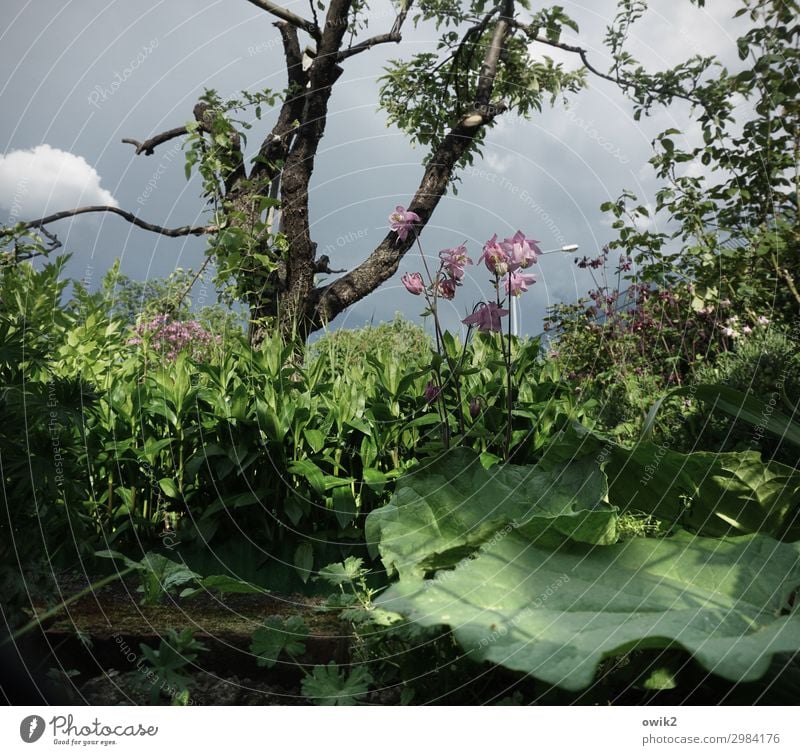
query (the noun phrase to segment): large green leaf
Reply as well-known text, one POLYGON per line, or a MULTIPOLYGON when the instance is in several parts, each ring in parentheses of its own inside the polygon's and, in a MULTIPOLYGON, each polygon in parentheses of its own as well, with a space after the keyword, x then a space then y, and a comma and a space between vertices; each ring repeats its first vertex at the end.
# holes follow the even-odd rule
POLYGON ((388 572, 421 576, 434 569, 453 565, 503 534, 515 529, 531 539, 546 531, 554 531, 582 542, 608 544, 616 541, 616 510, 606 503, 607 483, 598 461, 591 457, 556 463, 543 462, 535 466, 497 465, 489 470, 484 469, 477 453, 467 449, 454 449, 430 464, 402 477, 389 504, 370 513, 366 522, 367 543, 378 548, 388 572))
POLYGON ((755 451, 721 453, 700 451, 684 454, 650 442, 641 442, 632 448, 626 448, 577 424, 561 433, 547 450, 546 458, 552 460, 568 460, 585 455, 603 460, 609 487, 608 501, 619 509, 642 511, 705 536, 739 535, 760 532, 791 541, 800 539, 800 471, 774 461, 765 463, 755 451))
POLYGON ((547 536, 534 544, 518 532, 512 532, 454 570, 439 572, 434 579, 409 578, 394 585, 375 602, 382 608, 401 613, 422 626, 449 625, 458 641, 475 660, 497 663, 570 690, 582 689, 591 683, 601 659, 634 649, 676 647, 687 649, 707 670, 733 681, 753 681, 766 671, 773 654, 800 650, 800 616, 791 598, 800 585, 800 544, 781 543, 761 534, 721 540, 696 537, 684 532, 667 539, 637 539, 610 547, 590 546, 547 536))
POLYGON ((715 536, 761 532, 791 540, 800 536, 800 471, 776 462, 764 463, 757 452, 712 453, 708 452, 679 453, 651 443, 641 443, 631 450, 617 447, 610 453, 605 469, 609 482, 609 500, 620 508, 637 509, 671 522, 678 522, 683 526, 705 536, 715 536))

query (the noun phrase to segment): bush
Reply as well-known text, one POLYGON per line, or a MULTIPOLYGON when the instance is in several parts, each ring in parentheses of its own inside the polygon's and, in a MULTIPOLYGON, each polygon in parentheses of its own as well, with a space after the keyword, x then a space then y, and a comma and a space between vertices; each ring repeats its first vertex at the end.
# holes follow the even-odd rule
MULTIPOLYGON (((719 356, 714 363, 702 366, 696 370, 692 380, 694 384, 723 384, 745 393, 763 404, 765 414, 780 411, 790 416, 798 411, 800 400, 800 352, 797 345, 785 334, 774 330, 760 329, 738 338, 734 349, 719 356)), ((686 405, 689 411, 674 436, 675 443, 685 450, 706 449, 721 451, 759 450, 766 461, 772 459, 794 466, 800 466, 797 449, 768 434, 755 436, 752 424, 734 420, 718 412, 710 412, 701 404, 691 402, 686 405)))
POLYGON ((411 322, 397 313, 392 321, 351 330, 343 329, 325 333, 308 348, 308 361, 324 360, 332 374, 340 370, 345 371, 354 367, 362 367, 366 362, 368 357, 384 360, 396 361, 411 370, 417 369, 428 363, 433 345, 431 338, 421 326, 411 322))

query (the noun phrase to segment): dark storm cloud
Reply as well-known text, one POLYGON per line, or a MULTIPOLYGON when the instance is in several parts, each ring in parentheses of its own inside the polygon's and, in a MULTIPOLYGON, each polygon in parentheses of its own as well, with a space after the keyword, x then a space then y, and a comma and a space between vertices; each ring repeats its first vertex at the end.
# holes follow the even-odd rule
MULTIPOLYGON (((168 225, 203 223, 204 208, 197 179, 185 181, 180 143, 165 144, 151 157, 136 157, 122 137, 142 138, 190 120, 193 104, 207 86, 229 96, 245 88, 283 87, 282 51, 271 18, 246 2, 186 0, 129 2, 3 0, 7 27, 0 40, 0 60, 7 77, 0 90, 5 117, 0 124, 0 153, 7 154, 45 144, 85 160, 99 175, 101 189, 148 221, 168 225)), ((601 202, 616 196, 623 187, 632 188, 647 202, 656 186, 645 166, 653 136, 666 126, 692 127, 685 108, 675 108, 637 124, 622 96, 608 82, 593 82, 590 90, 573 98, 569 110, 558 105, 525 123, 507 113, 487 136, 484 157, 463 175, 458 194, 446 196, 422 239, 427 254, 466 241, 474 259, 490 234, 510 235, 519 227, 548 249, 578 242, 582 253, 593 254, 610 238, 610 228, 598 209, 601 202)), ((415 149, 377 113, 377 75, 387 59, 431 46, 431 30, 408 27, 402 47, 381 47, 350 60, 336 90, 312 185, 312 232, 320 248, 327 250, 334 268, 355 266, 384 237, 393 206, 407 203, 419 182, 423 149, 415 149)), ((202 239, 163 239, 130 227, 117 217, 59 223, 59 231, 73 257, 68 272, 96 284, 113 259, 120 256, 124 273, 140 278, 165 275, 176 267, 197 267, 204 257, 202 239)), ((632 40, 635 53, 650 67, 668 66, 693 53, 736 55, 728 9, 697 9, 664 0, 652 4, 653 15, 632 40)), ((571 255, 549 255, 538 268, 538 283, 523 301, 523 329, 537 333, 546 304, 574 298, 586 289, 585 277, 576 277, 571 255)), ((415 315, 417 303, 399 284, 400 274, 419 267, 418 255, 410 252, 394 279, 336 321, 350 325, 390 318, 396 310, 415 315)), ((581 25, 583 42, 603 67, 601 40, 615 4, 606 0, 587 6, 563 3, 581 25)), ((474 268, 447 321, 452 326, 487 286, 486 270, 474 268)), ((12 196, 0 181, 4 222, 15 200, 19 219, 26 217, 25 196, 12 196)), ((389 3, 374 3, 371 16, 377 32, 392 26, 389 3)), ((54 192, 44 207, 29 202, 29 212, 62 210, 63 193, 54 192)), ((265 131, 256 124, 249 136, 253 150, 265 131)), ((306 4, 287 3, 305 11, 306 4)))

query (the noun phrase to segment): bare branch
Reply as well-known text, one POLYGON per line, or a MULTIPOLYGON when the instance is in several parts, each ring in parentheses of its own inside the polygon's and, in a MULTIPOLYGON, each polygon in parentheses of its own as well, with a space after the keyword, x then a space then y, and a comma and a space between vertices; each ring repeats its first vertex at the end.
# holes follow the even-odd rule
POLYGON ((36 220, 24 223, 24 228, 37 228, 41 230, 49 237, 49 233, 44 230, 45 225, 64 219, 84 214, 104 212, 118 215, 137 227, 168 237, 198 236, 218 232, 218 226, 201 226, 197 227, 185 226, 174 228, 167 228, 146 222, 129 212, 113 206, 102 206, 90 206, 64 211, 36 220))
POLYGON ((377 45, 388 43, 398 43, 402 41, 402 35, 398 33, 392 32, 382 34, 369 38, 350 47, 340 52, 337 59, 341 61, 368 50, 377 45))
POLYGON ((189 132, 185 126, 181 126, 169 130, 156 135, 142 142, 128 138, 121 139, 122 143, 130 144, 136 147, 136 154, 152 155, 156 147, 174 138, 185 135, 189 132))
POLYGON ((338 60, 341 61, 352 56, 368 50, 377 45, 391 42, 398 43, 402 41, 401 30, 409 10, 413 4, 413 0, 407 0, 404 4, 396 17, 390 32, 374 36, 356 44, 339 53, 338 60))
POLYGON ((247 0, 252 4, 273 15, 285 22, 297 28, 305 31, 318 41, 321 39, 322 34, 317 24, 302 17, 268 0, 247 0))

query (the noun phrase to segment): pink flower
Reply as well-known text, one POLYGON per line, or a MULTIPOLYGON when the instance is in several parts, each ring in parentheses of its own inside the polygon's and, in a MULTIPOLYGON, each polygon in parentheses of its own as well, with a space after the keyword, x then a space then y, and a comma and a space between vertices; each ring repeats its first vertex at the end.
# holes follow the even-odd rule
POLYGON ((399 239, 405 241, 409 232, 413 227, 414 223, 421 223, 421 219, 415 212, 407 211, 403 206, 398 205, 393 213, 389 217, 391 225, 391 229, 396 232, 399 239))
POLYGON ((758 317, 756 321, 758 325, 762 326, 766 326, 770 323, 770 319, 767 317, 762 315, 758 317))
POLYGON ((501 317, 505 316, 509 314, 509 310, 501 308, 494 302, 489 302, 481 305, 479 309, 461 321, 468 325, 477 325, 479 329, 484 332, 499 332, 501 329, 501 317))
POLYGON ((401 281, 407 290, 414 295, 420 295, 424 289, 424 283, 421 274, 418 272, 402 275, 401 281))
POLYGON ((473 264, 472 260, 467 256, 465 244, 459 246, 451 249, 446 249, 439 252, 439 256, 443 266, 454 280, 461 281, 464 276, 464 266, 473 264))
POLYGON ((505 289, 507 294, 515 296, 519 296, 523 292, 528 291, 528 286, 536 282, 536 277, 532 274, 528 274, 513 272, 509 272, 505 279, 505 289))
POLYGON ((518 230, 513 237, 505 239, 502 243, 502 247, 510 261, 509 270, 513 270, 519 268, 525 269, 535 263, 541 251, 536 240, 526 238, 523 232, 518 230))
POLYGON ((506 252, 497 240, 497 233, 483 245, 483 252, 479 260, 484 262, 488 270, 493 273, 499 275, 505 274, 508 270, 510 261, 506 252))
POLYGON ((451 300, 455 297, 456 289, 456 280, 449 278, 441 280, 437 282, 437 292, 440 297, 447 300, 451 300))

